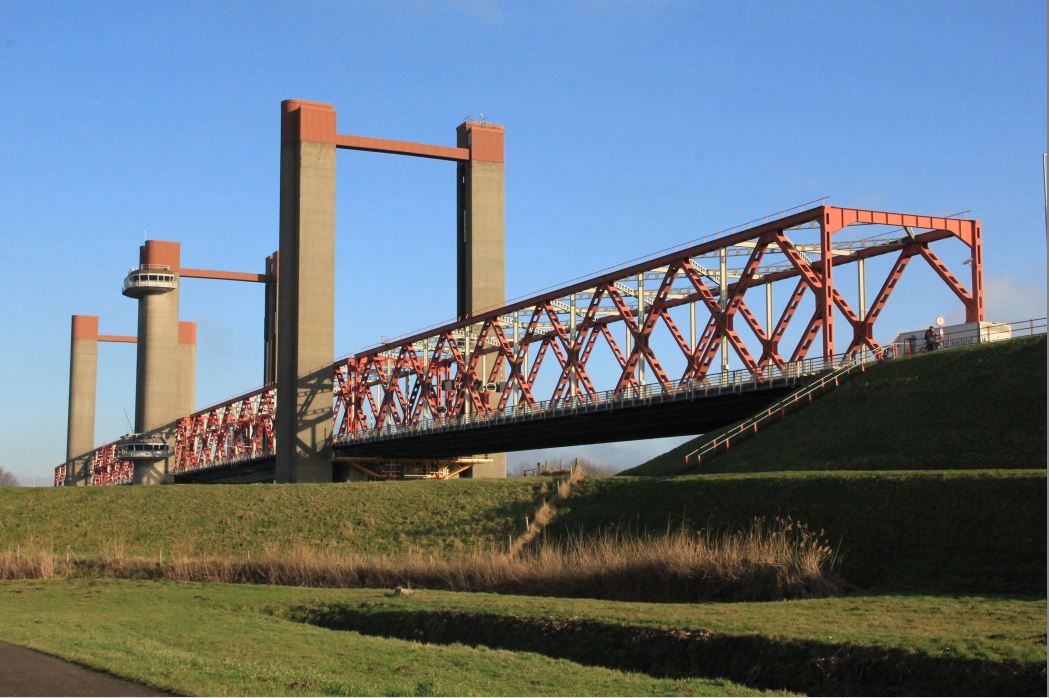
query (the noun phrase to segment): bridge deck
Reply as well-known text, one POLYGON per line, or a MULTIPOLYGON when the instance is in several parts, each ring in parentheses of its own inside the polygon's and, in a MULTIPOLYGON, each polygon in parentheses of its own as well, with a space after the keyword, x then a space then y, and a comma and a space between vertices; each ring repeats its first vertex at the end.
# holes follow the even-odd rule
POLYGON ((667 394, 654 393, 640 398, 564 407, 560 409, 506 414, 472 421, 396 429, 336 443, 335 452, 339 456, 426 457, 438 458, 488 452, 523 450, 538 447, 554 447, 704 433, 733 423, 774 402, 812 377, 806 376, 770 380, 763 383, 747 383, 701 391, 685 391, 667 394))

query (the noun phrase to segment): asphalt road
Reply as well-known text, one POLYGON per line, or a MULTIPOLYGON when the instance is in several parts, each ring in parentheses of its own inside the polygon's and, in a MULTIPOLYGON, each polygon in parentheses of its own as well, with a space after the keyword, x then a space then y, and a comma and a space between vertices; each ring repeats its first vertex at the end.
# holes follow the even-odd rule
POLYGON ((161 696, 170 695, 152 688, 121 679, 28 649, 0 642, 0 696, 161 696))

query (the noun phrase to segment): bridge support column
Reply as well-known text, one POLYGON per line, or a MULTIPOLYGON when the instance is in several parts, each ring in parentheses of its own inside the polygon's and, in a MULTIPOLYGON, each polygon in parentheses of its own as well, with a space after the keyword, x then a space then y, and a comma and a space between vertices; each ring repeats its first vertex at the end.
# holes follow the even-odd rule
POLYGON ((265 285, 264 324, 264 376, 263 385, 269 385, 277 380, 276 370, 277 364, 277 311, 279 303, 279 252, 275 252, 267 257, 265 267, 268 280, 265 285))
POLYGON ((970 245, 971 287, 972 302, 966 304, 966 322, 981 322, 985 321, 984 290, 982 260, 982 235, 980 222, 976 221, 973 226, 972 241, 970 245))
MULTIPOLYGON (((719 253, 719 307, 723 315, 728 307, 728 285, 727 248, 722 248, 719 253)), ((730 365, 729 349, 730 347, 728 336, 722 335, 720 342, 720 348, 721 368, 723 375, 721 380, 726 380, 730 365)))
POLYGON ((331 445, 334 342, 334 276, 335 232, 336 113, 329 104, 292 100, 282 102, 281 176, 280 181, 280 291, 277 303, 277 332, 276 481, 281 482, 332 482, 333 476, 331 445))
MULTIPOLYGON (((504 178, 504 129, 500 126, 478 122, 466 121, 457 128, 457 147, 470 149, 470 160, 457 164, 457 278, 458 314, 461 318, 505 304, 505 215, 504 178)), ((506 476, 506 453, 483 454, 493 459, 491 463, 477 464, 472 468, 472 478, 497 478, 506 476)))
MULTIPOLYGON (((140 266, 137 272, 139 285, 126 285, 125 294, 138 299, 138 342, 136 368, 136 390, 135 433, 151 432, 172 424, 182 413, 179 347, 179 301, 180 243, 172 241, 148 240, 140 249, 140 266)), ((167 473, 167 460, 135 462, 134 484, 159 484, 167 473)))
POLYGON ((821 240, 820 263, 820 274, 822 285, 817 296, 817 301, 822 322, 823 356, 824 360, 830 360, 834 354, 834 322, 833 281, 832 274, 833 268, 832 231, 825 217, 820 217, 821 240))
POLYGON ((95 316, 72 315, 67 442, 67 481, 83 484, 84 460, 76 458, 93 450, 94 442, 97 377, 98 337, 99 318, 95 316))

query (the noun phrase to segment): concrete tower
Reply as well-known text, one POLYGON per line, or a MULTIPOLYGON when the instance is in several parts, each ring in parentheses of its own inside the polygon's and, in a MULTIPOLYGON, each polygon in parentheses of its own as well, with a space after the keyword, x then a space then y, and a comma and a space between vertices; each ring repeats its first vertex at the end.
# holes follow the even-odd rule
POLYGON ((74 459, 94 449, 99 317, 95 316, 72 315, 67 442, 66 459, 68 466, 66 479, 79 480, 83 472, 84 461, 74 459))
MULTIPOLYGON (((505 304, 505 221, 504 170, 504 131, 502 126, 468 121, 457 127, 457 146, 469 149, 470 158, 457 164, 457 274, 458 314, 461 319, 505 304)), ((474 465, 472 472, 474 478, 506 477, 506 457, 504 453, 484 455, 493 462, 474 465)), ((493 401, 498 402, 498 395, 491 395, 493 401)))
MULTIPOLYGON (((140 267, 129 273, 124 283, 124 295, 138 299, 138 343, 136 381, 135 432, 140 433, 153 431, 170 424, 181 415, 184 399, 180 376, 181 362, 179 352, 179 296, 180 246, 178 242, 149 240, 140 249, 140 267)), ((155 484, 162 480, 167 471, 165 460, 141 460, 135 462, 134 484, 155 484)))
POLYGON ((467 121, 457 128, 457 147, 470 149, 470 159, 457 164, 457 262, 458 315, 464 317, 505 304, 505 231, 504 176, 504 131, 502 126, 467 121))
POLYGON ((277 299, 277 398, 275 427, 277 444, 276 477, 277 482, 331 482, 334 476, 331 455, 332 365, 334 358, 334 312, 336 113, 330 105, 289 99, 282 103, 281 175, 280 180, 280 292, 277 299))

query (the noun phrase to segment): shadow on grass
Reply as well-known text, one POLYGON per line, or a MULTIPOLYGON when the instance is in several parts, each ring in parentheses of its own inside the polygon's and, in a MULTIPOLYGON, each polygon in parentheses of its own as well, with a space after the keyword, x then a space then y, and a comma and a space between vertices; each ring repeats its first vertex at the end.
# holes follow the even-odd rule
POLYGON ((493 614, 358 607, 332 604, 294 607, 283 612, 289 619, 335 630, 439 644, 457 643, 518 651, 528 651, 585 664, 666 677, 723 677, 755 688, 804 692, 811 695, 1046 695, 1046 665, 941 657, 906 650, 745 635, 714 634, 706 631, 636 627, 571 618, 525 618, 493 614))

